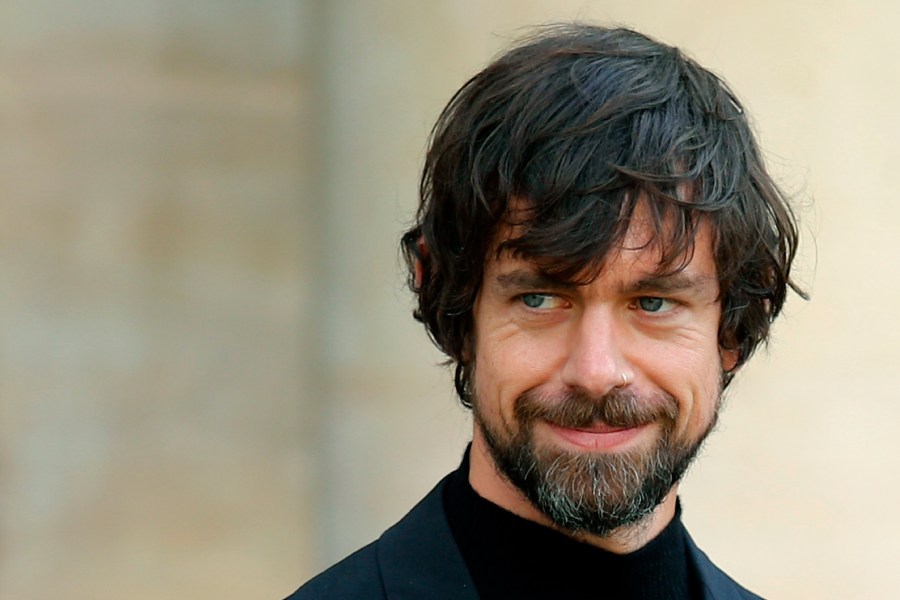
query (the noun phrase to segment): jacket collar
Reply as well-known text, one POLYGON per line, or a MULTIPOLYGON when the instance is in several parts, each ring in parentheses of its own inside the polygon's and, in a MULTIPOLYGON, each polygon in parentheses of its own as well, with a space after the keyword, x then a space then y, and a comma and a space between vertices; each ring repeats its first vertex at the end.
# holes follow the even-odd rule
MULTIPOLYGON (((443 489, 446 484, 446 477, 398 523, 383 534, 377 545, 378 561, 387 600, 478 600, 478 595, 449 527, 443 506, 443 489)), ((703 591, 703 600, 751 600, 759 598, 745 590, 714 565, 687 534, 687 541, 690 561, 698 573, 703 591)))
POLYGON ((478 600, 478 596, 463 559, 457 547, 445 515, 442 498, 446 477, 397 524, 383 534, 378 545, 378 559, 386 595, 389 600, 478 600))
POLYGON ((704 600, 761 600, 760 598, 743 588, 712 563, 705 553, 698 548, 688 533, 686 534, 689 557, 697 572, 703 589, 704 600))

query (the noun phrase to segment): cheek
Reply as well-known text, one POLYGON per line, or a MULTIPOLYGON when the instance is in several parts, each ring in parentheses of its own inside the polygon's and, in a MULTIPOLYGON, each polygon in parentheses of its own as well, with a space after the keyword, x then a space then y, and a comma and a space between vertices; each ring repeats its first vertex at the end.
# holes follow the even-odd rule
POLYGON ((686 340, 676 346, 668 345, 646 352, 642 356, 646 370, 652 374, 651 379, 655 385, 676 398, 679 404, 681 426, 682 430, 694 431, 705 428, 714 415, 719 394, 721 377, 721 364, 718 348, 705 337, 697 339, 686 340))
POLYGON ((531 335, 513 328, 497 328, 487 335, 482 335, 476 344, 475 379, 476 390, 482 411, 503 414, 506 420, 510 419, 516 399, 524 392, 552 381, 557 352, 546 338, 531 335))
POLYGON ((687 427, 694 432, 705 429, 713 418, 717 409, 718 399, 720 394, 721 370, 719 355, 717 349, 712 350, 697 357, 697 362, 692 370, 693 376, 690 380, 690 388, 686 391, 690 396, 691 405, 687 413, 687 427))

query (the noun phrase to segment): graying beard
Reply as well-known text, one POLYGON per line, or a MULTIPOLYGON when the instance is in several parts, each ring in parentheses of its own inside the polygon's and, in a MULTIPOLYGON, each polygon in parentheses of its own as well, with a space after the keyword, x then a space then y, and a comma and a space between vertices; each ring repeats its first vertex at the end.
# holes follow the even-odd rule
POLYGON ((659 452, 654 452, 649 456, 575 456, 563 454, 557 455, 541 473, 535 470, 539 458, 522 451, 519 455, 519 468, 532 483, 530 494, 532 500, 556 525, 572 531, 584 531, 603 536, 621 527, 641 521, 651 513, 674 483, 672 477, 679 477, 672 470, 680 470, 674 465, 664 465, 659 452), (644 480, 648 474, 653 481, 644 480), (646 463, 653 461, 652 467, 646 463))
MULTIPOLYGON (((488 426, 481 413, 479 403, 475 403, 474 417, 498 472, 525 495, 529 501, 559 527, 574 532, 585 532, 603 536, 626 526, 637 526, 649 516, 682 477, 716 424, 722 399, 720 394, 713 417, 706 430, 696 438, 680 442, 674 441, 677 410, 661 416, 657 421, 662 429, 654 447, 648 451, 603 454, 571 453, 551 448, 535 448, 531 429, 536 418, 547 418, 549 404, 517 402, 516 409, 521 428, 505 440, 488 426)), ((595 400, 570 394, 551 415, 551 420, 577 426, 579 419, 591 419, 595 409, 584 405, 595 400)), ((634 398, 621 395, 598 399, 602 402, 614 401, 613 405, 599 408, 611 414, 600 413, 600 418, 639 421, 642 413, 634 398)))
POLYGON ((602 455, 578 454, 534 448, 527 430, 520 432, 505 446, 482 421, 476 410, 476 420, 499 472, 524 494, 537 508, 559 527, 574 532, 584 532, 604 536, 623 527, 640 524, 659 505, 693 460, 712 426, 693 445, 672 447, 668 431, 664 431, 652 451, 602 455))

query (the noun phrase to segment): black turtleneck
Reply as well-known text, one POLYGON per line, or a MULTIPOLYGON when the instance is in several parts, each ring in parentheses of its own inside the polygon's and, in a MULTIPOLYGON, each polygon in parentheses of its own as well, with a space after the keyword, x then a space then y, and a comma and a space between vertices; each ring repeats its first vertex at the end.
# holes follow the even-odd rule
POLYGON ((468 482, 469 464, 468 451, 459 469, 451 475, 444 491, 444 504, 451 529, 481 600, 580 599, 653 600, 664 599, 669 600, 699 598, 697 580, 688 560, 685 531, 680 519, 680 505, 673 520, 659 535, 637 551, 624 555, 615 554, 579 541, 557 531, 517 516, 479 496, 468 482))

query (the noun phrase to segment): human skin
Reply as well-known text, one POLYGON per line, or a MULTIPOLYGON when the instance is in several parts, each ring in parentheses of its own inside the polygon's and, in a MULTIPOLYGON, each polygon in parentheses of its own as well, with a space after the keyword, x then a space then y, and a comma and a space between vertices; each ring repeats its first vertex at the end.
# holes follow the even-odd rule
MULTIPOLYGON (((477 416, 473 438, 469 480, 479 495, 524 518, 556 528, 498 469, 486 444, 479 419, 500 439, 511 440, 520 427, 513 412, 518 398, 527 391, 552 399, 574 389, 598 398, 623 385, 623 373, 632 392, 650 399, 667 393, 677 401, 678 413, 674 435, 684 443, 699 442, 714 423, 721 393, 722 370, 735 367, 736 352, 723 350, 717 343, 721 310, 710 226, 699 224, 692 257, 684 268, 674 273, 660 269, 660 255, 644 205, 638 205, 620 248, 607 257, 600 275, 585 285, 557 284, 543 276, 532 261, 502 253, 486 260, 483 282, 473 308, 474 394, 477 416)), ((599 421, 588 429, 566 429, 539 420, 531 431, 535 447, 552 447, 572 453, 611 453, 650 450, 661 434, 661 424, 652 423, 632 428, 611 428, 599 421)), ((643 546, 665 528, 675 513, 677 484, 644 521, 617 529, 606 537, 580 532, 563 532, 615 553, 628 553, 643 546)), ((516 235, 512 227, 502 227, 497 239, 516 235)))

